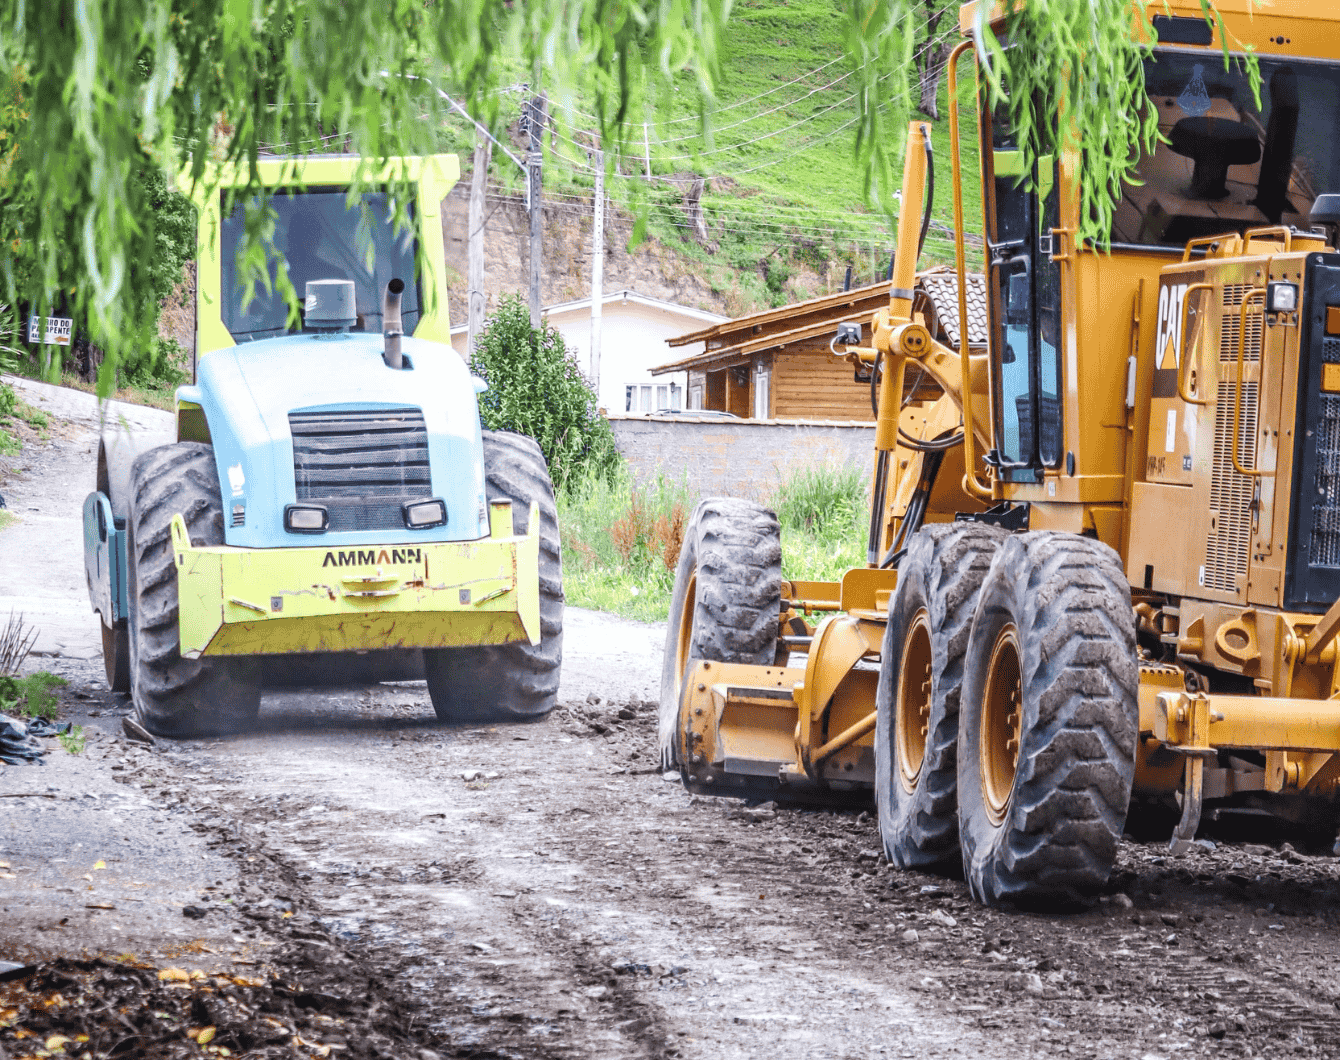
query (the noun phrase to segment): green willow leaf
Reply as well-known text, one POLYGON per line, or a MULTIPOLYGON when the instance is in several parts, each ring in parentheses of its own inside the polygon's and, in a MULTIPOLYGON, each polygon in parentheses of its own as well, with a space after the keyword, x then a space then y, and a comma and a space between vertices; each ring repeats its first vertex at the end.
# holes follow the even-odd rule
MULTIPOLYGON (((0 103, 20 92, 24 120, 0 105, 0 131, 14 133, 13 145, 0 144, 1 297, 45 311, 58 302, 90 324, 114 365, 149 347, 156 313, 149 276, 161 258, 158 217, 145 173, 208 182, 211 164, 235 164, 252 180, 236 197, 248 203, 259 185, 255 165, 263 150, 296 154, 352 149, 369 161, 432 151, 446 106, 422 75, 441 79, 488 128, 501 129, 502 87, 528 75, 533 88, 584 104, 612 170, 621 155, 640 155, 642 121, 667 109, 676 89, 696 95, 702 128, 709 130, 731 0, 52 0, 0 0, 0 103)), ((1060 141, 1083 152, 1083 234, 1102 240, 1121 181, 1156 134, 1153 116, 1143 109, 1143 45, 1131 40, 1132 19, 1145 17, 1145 0, 1010 0, 1003 46, 986 27, 978 27, 978 48, 993 98, 1006 102, 1030 158, 1050 152, 1060 141)), ((848 24, 846 43, 856 89, 854 163, 863 174, 867 198, 894 214, 924 0, 835 0, 848 24)), ((244 249, 243 277, 262 283, 264 254, 244 249)), ((264 219, 248 219, 245 230, 264 243, 264 219)))

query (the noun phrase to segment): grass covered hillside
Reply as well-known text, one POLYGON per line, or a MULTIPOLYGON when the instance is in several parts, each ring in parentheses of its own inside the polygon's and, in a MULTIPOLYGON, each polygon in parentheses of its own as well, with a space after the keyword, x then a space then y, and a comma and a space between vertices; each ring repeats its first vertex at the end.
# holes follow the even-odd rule
MULTIPOLYGON (((840 288, 848 265, 858 285, 884 276, 894 244, 892 221, 878 206, 863 202, 863 180, 855 162, 855 103, 850 66, 843 51, 842 15, 835 0, 736 0, 726 38, 719 102, 707 136, 702 135, 690 91, 684 91, 684 106, 645 127, 651 174, 641 158, 625 158, 607 189, 612 205, 627 212, 648 209, 648 234, 682 256, 722 294, 731 313, 782 304, 840 288)), ((580 100, 551 102, 558 124, 546 138, 545 198, 574 210, 590 210, 594 176, 587 128, 595 125, 580 100)), ((940 79, 940 120, 932 122, 936 177, 932 227, 922 264, 952 262, 952 205, 946 87, 940 79)), ((965 214, 970 232, 981 228, 971 59, 959 66, 964 123, 965 214)), ((500 191, 519 192, 521 174, 496 158, 490 175, 500 191)), ((463 124, 447 133, 450 148, 467 155, 474 141, 463 124)), ((957 40, 956 19, 946 16, 940 34, 947 44, 957 40)), ((522 94, 514 92, 512 105, 519 118, 522 94)))

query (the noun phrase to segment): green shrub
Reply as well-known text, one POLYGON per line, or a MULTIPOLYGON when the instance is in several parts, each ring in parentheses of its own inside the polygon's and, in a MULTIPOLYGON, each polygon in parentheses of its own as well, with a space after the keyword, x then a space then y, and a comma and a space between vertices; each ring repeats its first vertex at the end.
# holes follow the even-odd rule
POLYGON ((506 295, 482 329, 469 365, 490 387, 480 398, 480 416, 485 429, 514 431, 535 438, 547 460, 552 479, 560 491, 588 475, 609 478, 621 463, 608 422, 597 412, 597 399, 559 333, 545 322, 539 329, 531 327, 528 308, 519 295, 506 295))
POLYGON ((86 741, 86 735, 82 726, 72 726, 68 733, 58 733, 58 739, 62 747, 70 754, 77 755, 85 751, 86 741))
POLYGON ((175 339, 155 336, 144 354, 137 358, 125 355, 122 366, 122 375, 126 385, 149 391, 160 391, 173 392, 176 388, 189 382, 189 352, 175 339))
MULTIPOLYGON (((636 485, 625 469, 611 476, 587 476, 575 481, 558 499, 566 596, 572 604, 646 621, 666 619, 679 552, 695 501, 686 483, 659 478, 654 484, 636 485)), ((822 467, 797 470, 780 484, 771 503, 782 525, 783 576, 791 579, 835 581, 848 569, 864 565, 867 515, 866 488, 863 475, 856 469, 822 467)))
POLYGON ((659 478, 654 485, 637 486, 623 468, 611 475, 589 474, 575 481, 558 497, 566 596, 570 603, 646 621, 665 619, 684 531, 693 506, 687 486, 659 478))
POLYGON ((0 456, 9 455, 15 455, 21 451, 22 445, 16 436, 5 429, 6 423, 16 412, 17 400, 13 388, 0 382, 0 456))
POLYGON ((39 430, 48 427, 50 423, 49 415, 44 411, 24 403, 15 410, 17 415, 32 427, 39 430))
POLYGON ((54 719, 57 715, 58 700, 52 690, 67 685, 66 679, 43 670, 24 679, 0 673, 0 712, 14 715, 54 719))

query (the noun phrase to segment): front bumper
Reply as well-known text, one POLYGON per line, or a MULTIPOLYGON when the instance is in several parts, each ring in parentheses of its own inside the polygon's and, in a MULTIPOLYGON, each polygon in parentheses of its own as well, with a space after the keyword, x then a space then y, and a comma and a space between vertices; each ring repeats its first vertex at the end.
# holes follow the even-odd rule
POLYGON ((532 503, 528 535, 514 535, 509 502, 492 504, 490 537, 473 542, 434 542, 416 546, 302 547, 271 549, 192 546, 182 516, 176 515, 171 523, 177 574, 181 655, 186 658, 489 645, 517 642, 539 643, 539 510, 532 503))

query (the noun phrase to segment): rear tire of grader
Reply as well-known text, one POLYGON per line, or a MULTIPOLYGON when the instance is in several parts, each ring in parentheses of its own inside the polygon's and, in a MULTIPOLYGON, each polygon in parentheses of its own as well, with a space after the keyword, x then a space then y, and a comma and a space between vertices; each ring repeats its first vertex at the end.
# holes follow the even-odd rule
POLYGON ((776 657, 781 594, 781 559, 780 526, 775 513, 754 502, 730 498, 704 499, 694 511, 684 535, 669 612, 661 688, 658 735, 663 765, 685 768, 684 781, 688 787, 687 750, 682 747, 682 729, 678 723, 684 679, 692 660, 700 660, 772 666, 776 657))
POLYGON ((540 522, 539 573, 541 643, 532 646, 529 642, 423 650, 424 666, 431 701, 439 720, 451 723, 540 719, 555 707, 561 670, 564 597, 556 502, 546 462, 535 440, 512 432, 483 431, 483 445, 488 501, 511 500, 514 529, 519 534, 528 533, 530 504, 538 501, 540 522))
POLYGON ((174 514, 182 514, 193 546, 224 545, 224 521, 218 473, 211 446, 187 442, 159 447, 136 457, 131 472, 131 503, 127 521, 128 589, 132 603, 129 621, 129 665, 133 699, 141 725, 156 735, 179 738, 228 734, 251 726, 259 712, 260 684, 258 662, 243 658, 185 659, 180 655, 178 583, 170 526, 174 514))
POLYGON ((881 836, 888 861, 901 868, 954 871, 960 860, 957 809, 957 765, 958 715, 966 651, 980 587, 1006 532, 988 524, 963 522, 927 525, 915 534, 899 568, 897 585, 884 638, 877 701, 876 758, 876 799, 881 836))
POLYGON ((983 584, 967 648, 958 733, 958 812, 964 874, 974 897, 987 904, 1074 903, 1103 886, 1114 863, 1131 797, 1138 732, 1138 665, 1130 590, 1118 555, 1097 541, 1069 534, 1043 531, 1012 535, 1002 543, 983 584))

